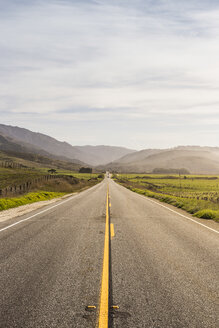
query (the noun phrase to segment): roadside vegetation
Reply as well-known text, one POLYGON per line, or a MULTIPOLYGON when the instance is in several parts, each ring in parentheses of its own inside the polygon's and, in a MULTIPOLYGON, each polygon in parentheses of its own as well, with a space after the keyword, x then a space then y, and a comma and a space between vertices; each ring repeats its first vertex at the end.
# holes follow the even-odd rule
POLYGON ((55 198, 60 197, 65 195, 65 193, 51 192, 46 192, 40 191, 42 192, 35 192, 29 193, 25 195, 19 197, 5 198, 0 198, 0 211, 16 207, 23 205, 30 204, 36 202, 48 200, 55 198))
POLYGON ((114 174, 113 178, 117 182, 129 189, 140 194, 153 198, 154 198, 182 209, 197 217, 205 219, 212 219, 219 222, 219 176, 211 176, 203 175, 199 176, 193 175, 161 175, 153 174, 149 175, 125 174, 114 174))
MULTIPOLYGON (((104 177, 104 175, 100 173, 80 173, 76 171, 67 170, 61 169, 56 169, 56 175, 67 175, 71 176, 72 175, 77 178, 81 179, 85 179, 87 180, 95 178, 100 178, 100 175, 103 179, 104 177)), ((39 171, 44 174, 47 174, 49 169, 47 168, 41 168, 39 171)))
POLYGON ((19 206, 43 200, 47 200, 68 194, 81 191, 91 187, 103 180, 104 176, 103 174, 89 173, 80 173, 69 170, 55 169, 56 173, 52 174, 48 172, 50 168, 8 168, 0 167, 0 192, 3 192, 0 196, 0 211, 19 206), (7 194, 4 193, 5 187, 9 190, 7 194), (50 179, 44 179, 47 175, 50 179), (27 185, 26 189, 22 187, 27 185))

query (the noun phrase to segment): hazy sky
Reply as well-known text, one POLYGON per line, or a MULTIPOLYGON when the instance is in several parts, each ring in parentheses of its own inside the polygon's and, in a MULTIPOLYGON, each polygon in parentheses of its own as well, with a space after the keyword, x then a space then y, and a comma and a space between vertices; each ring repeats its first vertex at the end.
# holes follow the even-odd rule
POLYGON ((0 0, 0 107, 1 123, 19 126, 47 134, 75 145, 92 144, 120 145, 138 149, 193 144, 219 146, 219 0, 213 0, 55 0, 0 0))

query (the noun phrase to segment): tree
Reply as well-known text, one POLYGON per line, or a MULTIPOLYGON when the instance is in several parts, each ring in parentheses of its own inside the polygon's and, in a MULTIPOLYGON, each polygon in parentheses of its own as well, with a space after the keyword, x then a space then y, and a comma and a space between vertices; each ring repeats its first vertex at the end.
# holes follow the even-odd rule
POLYGON ((50 169, 49 168, 48 173, 54 174, 58 172, 54 169, 50 169))
POLYGON ((79 169, 79 173, 92 173, 92 168, 86 167, 82 167, 79 169))

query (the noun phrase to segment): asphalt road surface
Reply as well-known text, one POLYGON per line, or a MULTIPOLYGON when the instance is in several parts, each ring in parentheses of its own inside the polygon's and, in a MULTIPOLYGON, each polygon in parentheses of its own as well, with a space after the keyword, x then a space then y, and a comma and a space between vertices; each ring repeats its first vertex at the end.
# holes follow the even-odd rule
POLYGON ((98 327, 135 328, 169 328, 174 327, 219 328, 219 238, 217 223, 198 220, 192 221, 188 215, 170 207, 134 193, 118 185, 110 179, 105 179, 102 183, 68 199, 17 218, 0 223, 0 328, 36 328, 52 327, 65 328, 69 327, 92 328, 98 327), (107 316, 107 324, 100 324, 102 295, 108 295, 107 316), (107 212, 109 217, 109 243, 105 233, 107 212), (109 278, 104 277, 103 263, 108 264, 109 278), (107 202, 107 185, 109 185, 109 197, 107 202))

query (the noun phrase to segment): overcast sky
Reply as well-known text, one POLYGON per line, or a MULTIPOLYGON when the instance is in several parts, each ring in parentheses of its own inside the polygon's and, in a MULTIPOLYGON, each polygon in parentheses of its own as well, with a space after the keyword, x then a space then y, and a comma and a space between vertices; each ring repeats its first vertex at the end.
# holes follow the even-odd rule
POLYGON ((75 145, 98 144, 119 145, 137 149, 146 148, 162 148, 180 145, 200 145, 219 146, 219 0, 70 0, 0 0, 0 123, 15 125, 47 134, 75 145))

